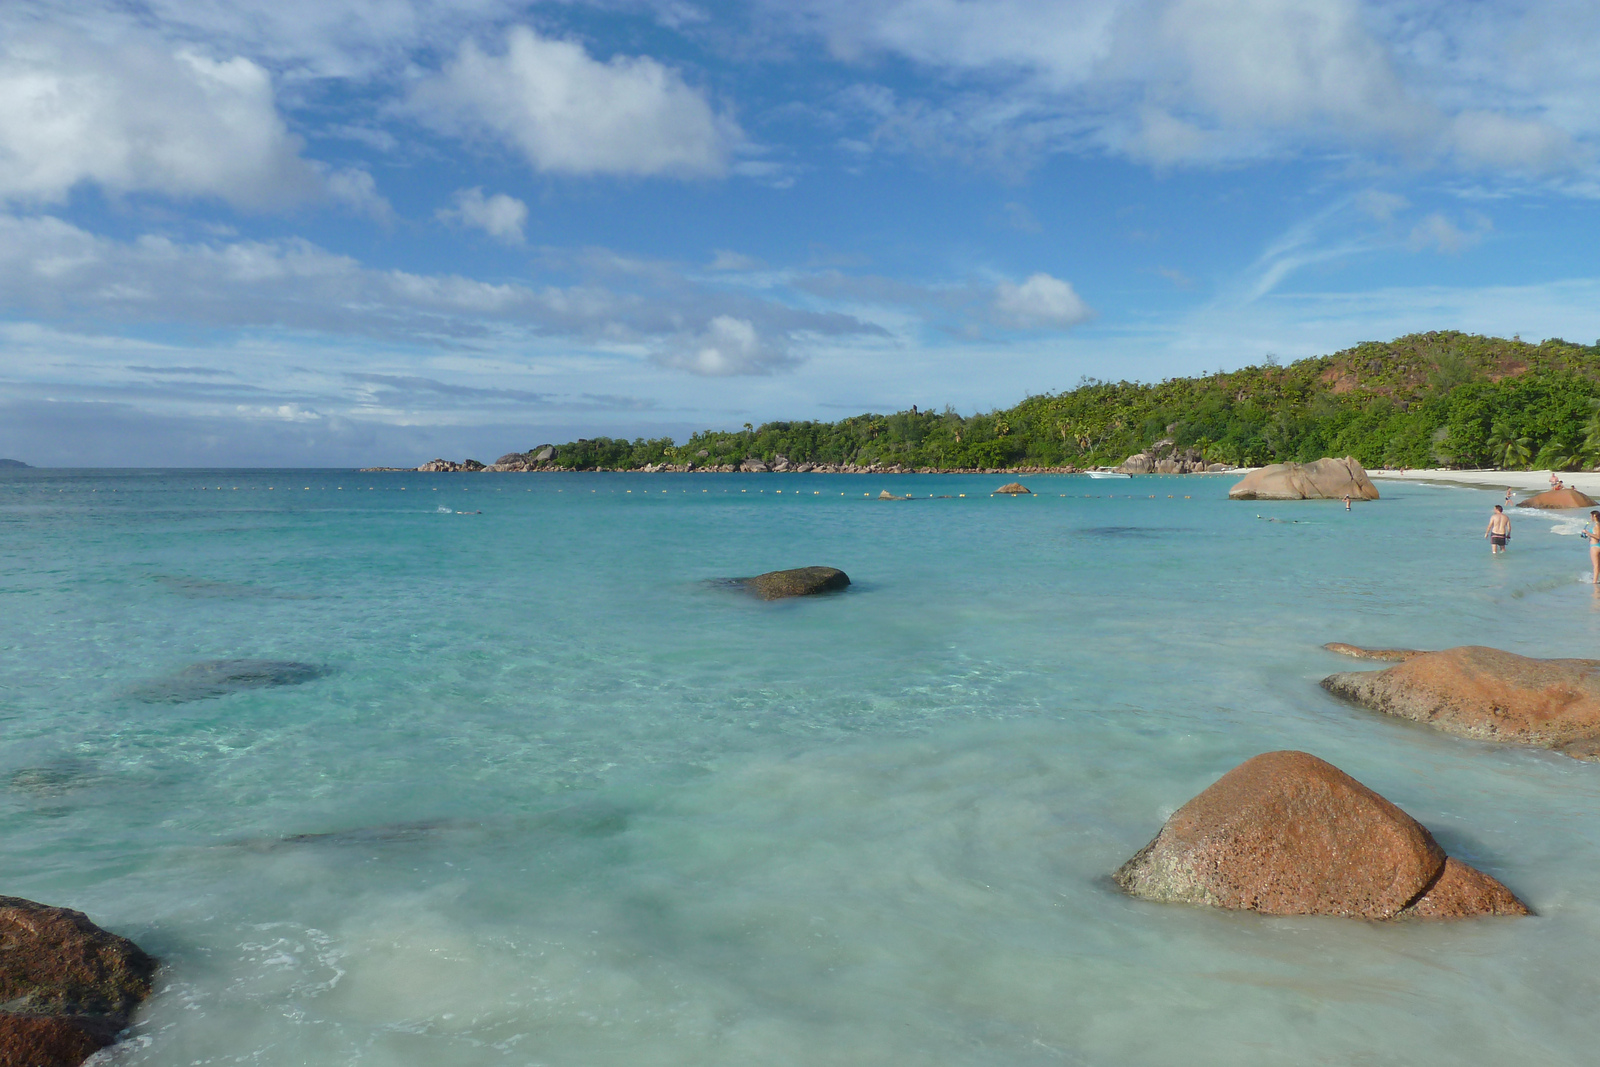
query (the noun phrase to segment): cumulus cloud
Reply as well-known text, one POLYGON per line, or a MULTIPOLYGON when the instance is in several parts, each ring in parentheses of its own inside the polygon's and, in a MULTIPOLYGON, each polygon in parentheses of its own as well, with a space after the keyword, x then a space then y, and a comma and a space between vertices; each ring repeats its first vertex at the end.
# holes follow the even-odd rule
MULTIPOLYGON (((277 112, 271 79, 266 69, 244 57, 218 58, 132 36, 106 44, 79 33, 14 32, 0 46, 0 199, 57 204, 81 183, 93 183, 113 194, 152 192, 183 196, 214 197, 251 210, 279 207, 323 195, 326 187, 317 167, 300 157, 301 145, 277 112)), ((335 186, 347 196, 358 193, 356 178, 342 178, 335 186)), ((369 184, 363 195, 370 204, 374 196, 369 184)))
POLYGON ((765 373, 799 362, 790 349, 795 338, 883 335, 881 328, 848 314, 797 307, 770 297, 707 287, 669 265, 593 253, 556 264, 589 276, 571 285, 481 281, 459 275, 373 269, 304 240, 181 242, 153 234, 130 241, 107 240, 56 218, 0 216, 0 310, 51 320, 110 322, 119 330, 137 321, 213 327, 267 327, 444 347, 491 346, 518 338, 559 336, 602 348, 668 353, 657 362, 701 374, 765 373))
POLYGON ((489 54, 469 39, 438 73, 424 78, 413 87, 408 108, 422 123, 450 135, 488 136, 517 148, 537 171, 574 175, 713 176, 726 172, 729 153, 742 138, 735 121, 713 108, 703 93, 687 84, 680 73, 646 56, 616 56, 605 62, 593 58, 577 42, 544 37, 526 27, 514 27, 507 33, 502 54, 489 54))
POLYGON ((1600 71, 1583 53, 1600 41, 1600 23, 1536 1, 1529 10, 1424 2, 1397 13, 1363 0, 1090 0, 1069 6, 1052 0, 893 0, 868 6, 841 0, 767 1, 771 19, 819 35, 836 55, 851 60, 875 54, 900 55, 940 75, 939 82, 896 95, 879 86, 861 86, 840 100, 874 125, 871 140, 851 140, 861 150, 884 145, 1009 162, 1046 152, 1108 150, 1160 165, 1192 165, 1337 151, 1376 151, 1415 164, 1545 175, 1593 163, 1600 118, 1588 104, 1600 83, 1600 71))
POLYGON ((993 305, 996 316, 1003 324, 1020 328, 1067 328, 1086 321, 1094 313, 1069 284, 1044 273, 1035 273, 1019 285, 1004 281, 997 287, 993 305))
POLYGON ((1434 212, 1421 219, 1412 229, 1407 239, 1407 245, 1412 251, 1433 250, 1447 254, 1456 254, 1478 243, 1489 226, 1488 220, 1479 218, 1477 227, 1465 231, 1441 213, 1434 212))
POLYGON ((762 336, 750 320, 720 314, 712 319, 703 330, 675 340, 655 357, 661 364, 704 376, 764 375, 793 368, 798 362, 781 340, 762 336))
POLYGON ((438 210, 436 216, 442 220, 479 229, 499 240, 520 245, 524 239, 524 228, 528 215, 527 205, 519 199, 500 193, 485 197, 481 187, 457 190, 452 199, 452 206, 438 210))

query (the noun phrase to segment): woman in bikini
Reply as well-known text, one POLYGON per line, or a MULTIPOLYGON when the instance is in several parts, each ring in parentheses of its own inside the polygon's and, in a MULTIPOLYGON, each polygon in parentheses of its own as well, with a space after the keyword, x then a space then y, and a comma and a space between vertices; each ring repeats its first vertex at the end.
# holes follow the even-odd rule
POLYGON ((1600 511, 1590 511, 1590 523, 1585 525, 1582 532, 1587 542, 1592 568, 1592 583, 1600 587, 1600 511))

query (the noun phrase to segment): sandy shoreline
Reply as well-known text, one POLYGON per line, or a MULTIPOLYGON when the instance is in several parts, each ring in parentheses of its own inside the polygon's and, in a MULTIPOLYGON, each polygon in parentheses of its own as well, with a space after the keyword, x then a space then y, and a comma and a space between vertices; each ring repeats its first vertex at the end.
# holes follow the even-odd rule
MULTIPOLYGON (((1503 490, 1510 487, 1521 493, 1542 491, 1550 488, 1550 470, 1514 471, 1488 469, 1472 470, 1457 470, 1440 468, 1406 471, 1370 469, 1366 472, 1374 481, 1383 480, 1417 482, 1503 490)), ((1556 476, 1568 485, 1600 500, 1600 472, 1558 472, 1556 476)))

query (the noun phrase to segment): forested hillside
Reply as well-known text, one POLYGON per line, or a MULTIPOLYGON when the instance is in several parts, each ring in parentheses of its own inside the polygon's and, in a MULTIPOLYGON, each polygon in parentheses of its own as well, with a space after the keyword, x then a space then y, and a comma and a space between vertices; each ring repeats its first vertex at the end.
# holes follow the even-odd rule
POLYGON ((1112 465, 1166 437, 1180 450, 1195 449, 1208 461, 1242 465, 1353 455, 1368 467, 1487 466, 1569 469, 1600 465, 1600 348, 1551 339, 1541 344, 1438 331, 1359 345, 1333 355, 1150 384, 1086 380, 1068 391, 1030 396, 1012 408, 964 417, 952 410, 865 414, 833 422, 773 422, 735 432, 705 431, 679 446, 669 439, 627 441, 603 438, 558 445, 556 464, 570 468, 632 468, 661 463, 735 464, 750 456, 768 460, 780 453, 794 462, 885 464, 933 468, 1112 465))

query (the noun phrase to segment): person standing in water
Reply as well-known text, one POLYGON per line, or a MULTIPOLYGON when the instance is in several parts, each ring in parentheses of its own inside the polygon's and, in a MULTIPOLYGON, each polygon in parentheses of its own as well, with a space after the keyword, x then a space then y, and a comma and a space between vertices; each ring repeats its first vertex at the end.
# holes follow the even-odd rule
POLYGON ((1510 534, 1511 522, 1509 516, 1505 514, 1502 505, 1496 504, 1484 536, 1491 540, 1491 554, 1499 554, 1505 550, 1510 534))
POLYGON ((1351 511, 1351 498, 1349 494, 1345 494, 1343 498, 1344 507, 1346 511, 1351 511))
POLYGON ((1600 511, 1590 511, 1590 522, 1583 528, 1582 533, 1587 542, 1592 569, 1592 583, 1600 587, 1600 511))

